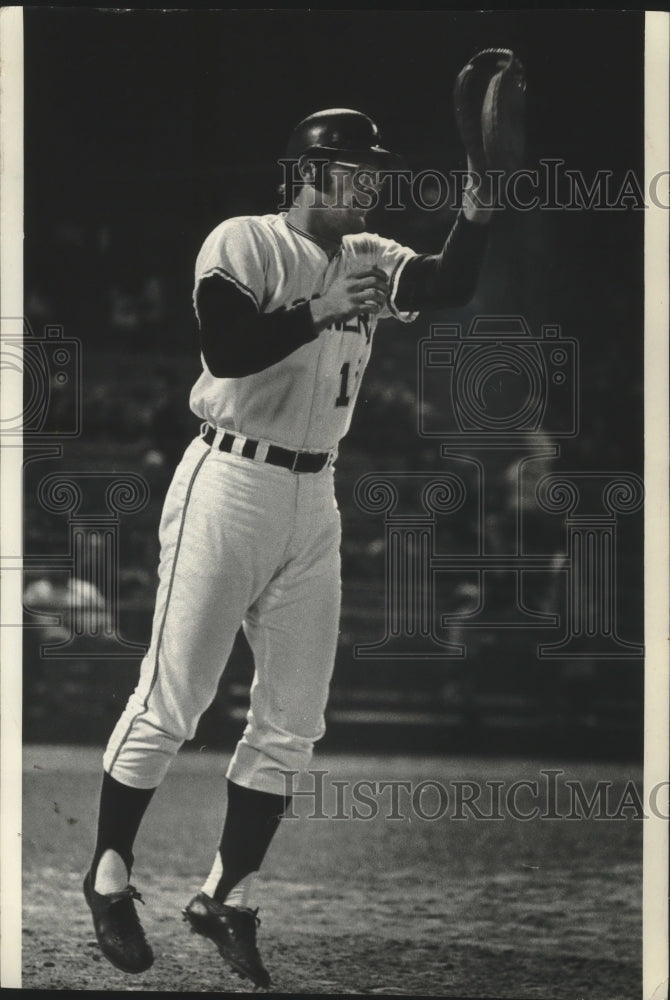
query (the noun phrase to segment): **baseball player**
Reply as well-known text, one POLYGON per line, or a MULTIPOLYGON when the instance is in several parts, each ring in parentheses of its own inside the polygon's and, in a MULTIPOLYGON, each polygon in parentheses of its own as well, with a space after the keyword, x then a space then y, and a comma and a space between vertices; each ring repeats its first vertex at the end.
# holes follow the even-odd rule
MULTIPOLYGON (((212 701, 239 627, 243 628, 256 661, 247 724, 227 770, 227 813, 211 872, 183 912, 193 931, 212 940, 231 970, 265 989, 271 983, 256 946, 257 908, 252 908, 255 878, 288 802, 283 771, 303 771, 324 728, 324 715, 337 644, 340 601, 340 521, 334 493, 333 468, 339 441, 348 430, 378 321, 391 316, 410 323, 419 310, 466 303, 474 291, 486 244, 491 209, 481 198, 486 170, 496 165, 482 143, 486 136, 485 94, 501 75, 521 72, 511 53, 475 57, 460 76, 467 101, 456 105, 473 181, 441 253, 426 256, 367 231, 360 179, 365 174, 374 192, 373 175, 395 164, 371 119, 358 111, 335 109, 314 113, 299 124, 290 138, 286 156, 297 164, 300 186, 287 213, 228 219, 206 237, 196 261, 194 303, 199 326, 203 370, 191 392, 190 407, 203 421, 201 434, 188 446, 169 488, 161 518, 159 580, 150 648, 142 663, 139 682, 113 732, 104 755, 97 842, 84 887, 100 948, 114 966, 132 974, 145 971, 154 961, 133 903, 141 896, 129 882, 135 837, 147 806, 183 741, 193 738, 199 718, 212 701)), ((498 107, 495 130, 506 117, 498 107)))

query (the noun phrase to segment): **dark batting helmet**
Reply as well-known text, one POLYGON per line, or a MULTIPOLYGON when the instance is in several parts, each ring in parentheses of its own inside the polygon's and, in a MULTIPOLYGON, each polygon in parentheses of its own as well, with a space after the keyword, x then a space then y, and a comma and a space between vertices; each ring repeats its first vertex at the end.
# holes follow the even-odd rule
POLYGON ((337 159, 370 165, 378 169, 390 169, 399 165, 400 158, 379 145, 380 135, 377 126, 367 115, 354 110, 337 108, 317 112, 302 120, 295 128, 289 140, 286 153, 286 159, 298 159, 304 154, 311 154, 319 158, 337 159))

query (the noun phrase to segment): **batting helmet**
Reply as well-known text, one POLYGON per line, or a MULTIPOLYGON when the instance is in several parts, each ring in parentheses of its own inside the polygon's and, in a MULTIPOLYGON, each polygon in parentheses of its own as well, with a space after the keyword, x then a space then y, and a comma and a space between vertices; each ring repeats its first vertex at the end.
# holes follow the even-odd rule
POLYGON ((317 112, 304 119, 296 126, 289 140, 286 153, 286 159, 297 159, 304 154, 312 153, 318 156, 331 158, 336 157, 370 165, 380 169, 399 165, 400 157, 379 146, 380 136, 377 126, 367 115, 354 110, 337 108, 317 112))

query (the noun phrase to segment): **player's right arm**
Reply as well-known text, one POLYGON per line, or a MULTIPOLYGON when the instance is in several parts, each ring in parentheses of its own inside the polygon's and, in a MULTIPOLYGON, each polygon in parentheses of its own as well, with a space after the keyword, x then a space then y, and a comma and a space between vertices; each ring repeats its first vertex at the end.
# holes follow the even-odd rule
POLYGON ((267 236, 260 221, 252 217, 228 219, 211 232, 203 244, 196 262, 193 299, 200 332, 200 347, 207 369, 217 378, 237 378, 252 374, 270 366, 318 336, 307 303, 266 314, 264 307, 269 298, 271 256, 268 249, 267 236))
POLYGON ((200 330, 200 347, 209 371, 217 378, 240 378, 260 371, 278 362, 318 336, 307 302, 290 309, 282 309, 263 314, 255 303, 226 278, 215 274, 203 279, 198 286, 195 297, 200 330))
POLYGON ((281 309, 266 313, 261 312, 249 296, 220 274, 213 274, 201 280, 196 291, 196 305, 200 328, 200 346, 208 369, 215 377, 237 378, 256 373, 280 361, 303 345, 315 339, 321 331, 336 322, 345 320, 361 313, 376 313, 383 307, 388 291, 388 281, 383 271, 373 268, 345 275, 334 282, 325 295, 289 309, 281 309))
POLYGON ((197 260, 194 302, 200 330, 200 347, 210 373, 219 378, 239 378, 259 372, 282 360, 300 347, 316 339, 321 331, 334 323, 364 312, 377 312, 383 305, 388 291, 386 275, 376 267, 345 275, 334 281, 322 298, 265 313, 263 308, 268 298, 269 262, 264 234, 252 218, 231 219, 218 227, 206 240, 197 260))

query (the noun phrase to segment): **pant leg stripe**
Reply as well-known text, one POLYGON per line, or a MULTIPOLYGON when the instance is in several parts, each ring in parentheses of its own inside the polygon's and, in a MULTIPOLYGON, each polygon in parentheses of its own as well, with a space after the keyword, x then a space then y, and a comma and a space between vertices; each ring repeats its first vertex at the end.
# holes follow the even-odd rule
POLYGON ((147 712, 149 699, 157 681, 159 666, 159 655, 170 602, 184 527, 186 515, 193 487, 198 474, 204 462, 211 452, 207 451, 202 457, 195 468, 188 485, 181 518, 179 531, 174 554, 167 596, 156 646, 155 663, 151 682, 143 703, 143 708, 131 719, 125 732, 115 752, 108 770, 110 776, 119 755, 129 736, 135 721, 147 712))

